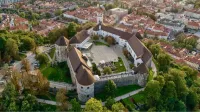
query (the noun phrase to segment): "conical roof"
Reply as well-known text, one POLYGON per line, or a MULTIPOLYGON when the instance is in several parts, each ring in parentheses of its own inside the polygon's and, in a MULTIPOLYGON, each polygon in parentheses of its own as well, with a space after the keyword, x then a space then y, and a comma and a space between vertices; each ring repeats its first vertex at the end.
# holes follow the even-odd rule
POLYGON ((56 42, 55 44, 59 46, 68 46, 69 44, 69 40, 63 36, 61 36, 56 42))

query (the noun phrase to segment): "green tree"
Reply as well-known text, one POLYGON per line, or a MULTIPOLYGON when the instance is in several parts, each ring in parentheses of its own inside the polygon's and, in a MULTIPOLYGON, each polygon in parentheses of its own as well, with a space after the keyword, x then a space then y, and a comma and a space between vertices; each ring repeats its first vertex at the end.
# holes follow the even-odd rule
POLYGON ((28 101, 24 100, 26 101, 22 101, 21 111, 31 111, 32 109, 28 101))
POLYGON ((19 108, 16 103, 17 102, 11 102, 8 107, 7 110, 8 111, 18 111, 18 107, 19 108))
POLYGON ((112 106, 115 102, 116 101, 112 98, 110 97, 106 99, 106 101, 105 105, 108 109, 112 109, 112 106))
POLYGON ((68 110, 68 106, 66 94, 66 92, 67 94, 66 89, 59 89, 59 90, 56 95, 56 101, 58 102, 58 106, 57 104, 59 111, 67 111, 68 110))
POLYGON ((18 95, 14 85, 12 83, 8 83, 4 89, 2 93, 2 98, 0 103, 1 103, 3 110, 7 111, 5 110, 12 111, 16 111, 18 108, 16 104, 16 102, 18 98, 17 97, 18 95))
POLYGON ((20 17, 25 18, 25 13, 24 12, 20 12, 19 15, 20 17))
POLYGON ((39 54, 36 58, 39 62, 41 64, 48 64, 49 60, 47 56, 45 55, 47 54, 41 53, 43 54, 39 54))
POLYGON ((197 106, 198 102, 198 98, 197 93, 191 90, 190 89, 189 93, 186 98, 186 105, 189 110, 193 111, 196 106, 197 106))
POLYGON ((176 87, 175 83, 172 81, 167 81, 164 87, 163 92, 164 95, 162 95, 166 98, 164 99, 177 98, 176 87))
POLYGON ((161 94, 161 89, 159 81, 151 80, 153 81, 149 81, 146 86, 145 90, 146 98, 147 105, 150 107, 155 107, 157 104, 160 98, 161 94))
POLYGON ((84 111, 86 112, 90 112, 88 111, 93 112, 102 112, 103 110, 102 102, 93 98, 89 99, 86 103, 84 111))
POLYGON ((22 102, 21 111, 36 111, 38 107, 37 108, 38 104, 36 97, 30 94, 29 94, 27 95, 26 95, 22 102))
POLYGON ((156 60, 157 58, 157 57, 159 54, 161 50, 159 45, 155 44, 154 44, 150 46, 150 50, 153 55, 156 60))
POLYGON ((186 97, 188 93, 188 89, 186 85, 186 82, 184 78, 185 78, 185 73, 182 71, 175 69, 171 69, 170 68, 169 73, 172 77, 172 81, 174 82, 176 86, 176 90, 178 98, 179 99, 183 101, 184 102, 186 102, 186 97))
POLYGON ((155 80, 159 81, 161 89, 165 84, 165 80, 163 76, 159 75, 155 77, 155 80))
POLYGON ((159 65, 159 69, 162 71, 167 71, 171 61, 171 57, 167 54, 163 53, 160 53, 157 57, 157 61, 159 65))
POLYGON ((70 101, 70 102, 72 106, 72 109, 71 110, 75 112, 80 112, 81 110, 81 106, 78 101, 77 102, 75 98, 70 101))
POLYGON ((100 76, 101 74, 100 70, 98 69, 95 63, 92 63, 92 69, 94 73, 100 76))
POLYGON ((122 103, 119 102, 112 105, 112 112, 122 112, 126 110, 126 109, 122 103))
POLYGON ((18 46, 16 42, 16 41, 11 38, 9 38, 6 42, 5 48, 6 46, 6 51, 8 54, 9 55, 14 58, 17 58, 18 54, 19 51, 18 46))
POLYGON ((77 30, 77 24, 73 22, 71 22, 68 27, 68 37, 70 37, 70 38, 74 36, 76 34, 77 30))
POLYGON ((183 111, 181 112, 185 111, 184 112, 186 111, 186 104, 185 106, 184 102, 180 101, 178 101, 175 103, 174 110, 175 111, 183 111))
POLYGON ((105 87, 104 91, 105 89, 105 94, 113 98, 115 96, 117 89, 117 87, 113 80, 109 80, 106 84, 105 87))
POLYGON ((34 39, 33 39, 29 37, 25 37, 21 39, 22 46, 21 44, 20 49, 22 50, 26 50, 27 51, 32 50, 36 47, 36 43, 35 43, 34 39))

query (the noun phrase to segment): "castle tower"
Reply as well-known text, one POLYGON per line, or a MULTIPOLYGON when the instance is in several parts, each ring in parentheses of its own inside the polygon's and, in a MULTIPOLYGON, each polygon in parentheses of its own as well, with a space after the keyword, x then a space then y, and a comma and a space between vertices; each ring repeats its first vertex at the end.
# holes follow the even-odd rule
POLYGON ((73 84, 77 85, 76 86, 76 89, 78 94, 78 98, 81 102, 85 102, 91 98, 94 97, 94 86, 95 80, 94 75, 93 75, 91 70, 88 66, 87 63, 82 54, 77 48, 73 47, 72 47, 69 52, 68 55, 68 67, 69 67, 72 80, 73 84))
POLYGON ((56 50, 55 48, 55 60, 56 62, 60 62, 67 61, 67 57, 69 44, 69 40, 67 39, 63 36, 61 37, 56 41, 55 46, 56 50))
POLYGON ((94 84, 95 80, 93 75, 91 71, 86 67, 83 66, 79 68, 82 73, 80 73, 76 74, 76 76, 77 84, 76 82, 77 88, 78 98, 81 102, 85 102, 89 100, 90 98, 94 97, 94 84))

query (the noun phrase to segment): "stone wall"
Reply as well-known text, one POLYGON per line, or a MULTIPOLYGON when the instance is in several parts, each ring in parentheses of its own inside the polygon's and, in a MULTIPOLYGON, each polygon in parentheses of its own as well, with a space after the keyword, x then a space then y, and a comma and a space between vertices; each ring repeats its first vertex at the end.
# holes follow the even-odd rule
POLYGON ((126 73, 114 74, 103 76, 100 77, 100 80, 96 81, 94 87, 94 92, 97 93, 103 91, 106 83, 109 81, 107 80, 113 80, 117 86, 117 87, 130 85, 134 84, 144 87, 146 84, 148 75, 146 74, 134 74, 134 72, 130 72, 126 73))

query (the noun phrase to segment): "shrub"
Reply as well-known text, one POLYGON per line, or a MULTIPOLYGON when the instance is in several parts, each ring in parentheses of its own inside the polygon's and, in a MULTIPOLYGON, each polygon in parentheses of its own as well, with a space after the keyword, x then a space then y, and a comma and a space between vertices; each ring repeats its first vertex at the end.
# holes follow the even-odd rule
POLYGON ((39 54, 36 58, 38 60, 40 64, 47 64, 49 61, 48 56, 47 58, 46 54, 42 53, 43 54, 39 54))
POLYGON ((111 74, 112 72, 111 68, 109 67, 105 67, 103 70, 104 74, 111 74))

